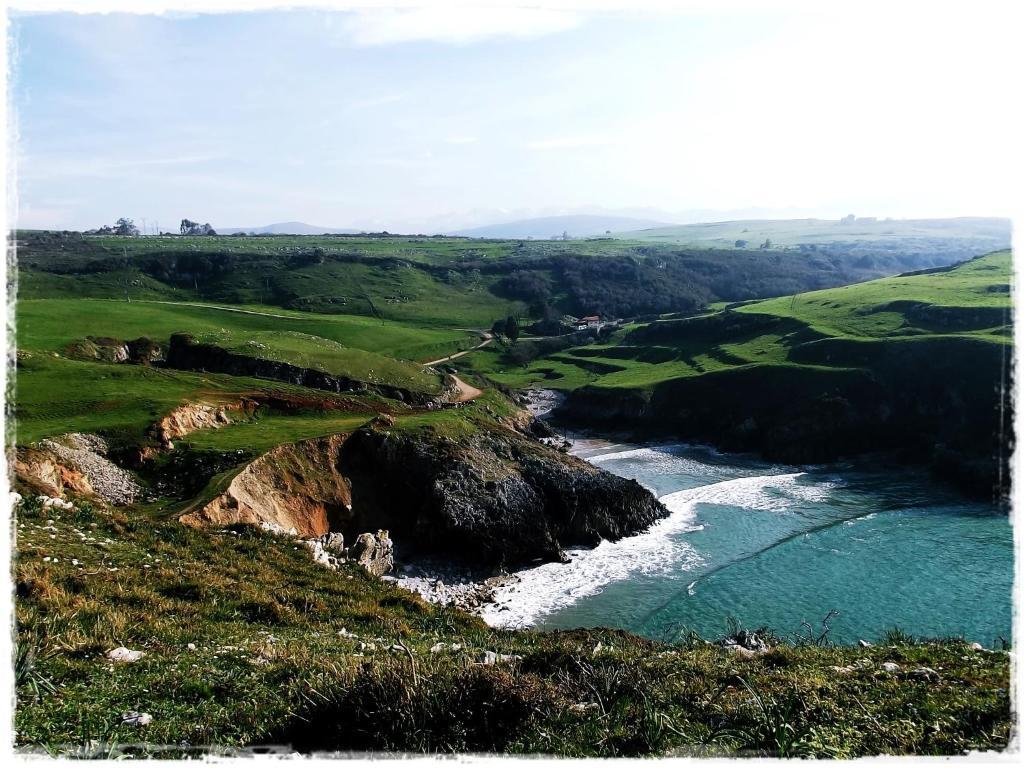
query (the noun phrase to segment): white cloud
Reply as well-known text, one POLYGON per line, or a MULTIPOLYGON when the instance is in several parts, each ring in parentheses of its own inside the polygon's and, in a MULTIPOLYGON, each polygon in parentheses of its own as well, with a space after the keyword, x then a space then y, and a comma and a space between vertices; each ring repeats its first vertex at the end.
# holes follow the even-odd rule
POLYGON ((358 99, 350 103, 351 108, 358 110, 372 108, 400 102, 406 99, 406 94, 396 93, 387 93, 362 99, 358 99))
POLYGON ((574 28, 582 22, 582 16, 574 12, 554 9, 523 7, 436 6, 402 9, 386 9, 358 10, 346 18, 341 28, 356 46, 374 46, 416 41, 430 41, 459 44, 477 42, 488 38, 504 36, 524 38, 541 36, 574 28))
POLYGON ((478 142, 478 137, 474 136, 450 136, 445 139, 445 143, 453 145, 466 145, 478 142))

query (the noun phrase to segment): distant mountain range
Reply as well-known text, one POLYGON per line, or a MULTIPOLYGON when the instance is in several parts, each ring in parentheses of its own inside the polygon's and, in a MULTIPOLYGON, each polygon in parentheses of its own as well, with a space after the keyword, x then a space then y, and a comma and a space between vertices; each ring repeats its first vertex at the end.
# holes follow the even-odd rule
POLYGON ((665 222, 630 217, 597 215, 569 215, 527 219, 449 232, 444 233, 451 235, 478 238, 532 238, 541 239, 560 238, 565 234, 572 238, 589 237, 618 232, 668 226, 665 222))
POLYGON ((256 227, 230 228, 216 228, 219 234, 229 235, 241 232, 259 234, 310 235, 341 234, 358 234, 364 231, 359 229, 322 227, 295 221, 291 221, 256 227))

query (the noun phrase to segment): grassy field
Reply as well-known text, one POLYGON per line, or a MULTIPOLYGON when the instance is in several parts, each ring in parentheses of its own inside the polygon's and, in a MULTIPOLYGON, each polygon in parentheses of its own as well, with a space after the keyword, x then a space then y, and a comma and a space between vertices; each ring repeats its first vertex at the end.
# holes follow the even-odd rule
POLYGON ((860 218, 850 222, 820 219, 762 220, 743 220, 674 226, 619 233, 614 236, 626 240, 638 240, 704 247, 733 248, 736 240, 746 240, 749 248, 757 248, 768 238, 776 248, 804 245, 824 246, 838 242, 882 246, 901 241, 909 241, 922 246, 934 240, 975 242, 984 250, 995 250, 1009 246, 1011 226, 1008 219, 969 218, 906 220, 860 218))
POLYGON ((351 432, 374 417, 376 413, 333 413, 329 411, 315 411, 304 413, 287 415, 279 413, 262 414, 252 419, 217 429, 206 429, 195 432, 176 442, 187 448, 203 451, 244 451, 259 454, 279 445, 335 434, 351 432))
MULTIPOLYGON (((191 402, 224 403, 235 401, 241 396, 291 398, 316 402, 332 398, 325 393, 265 380, 214 374, 203 374, 141 366, 71 360, 38 353, 29 353, 18 360, 14 409, 15 443, 25 445, 45 437, 72 431, 97 432, 114 437, 118 443, 139 442, 153 424, 176 407, 191 402)), ((339 406, 362 412, 376 411, 383 406, 378 397, 339 399, 339 406)), ((299 427, 295 440, 306 433, 299 427)))
POLYGON ((1003 251, 969 261, 950 270, 907 276, 899 276, 823 291, 810 292, 796 297, 775 299, 747 304, 737 308, 738 312, 765 314, 794 319, 823 334, 836 337, 879 338, 895 335, 917 335, 948 332, 960 332, 995 340, 1006 340, 1011 306, 1009 293, 1012 265, 1010 251, 1003 251), (914 304, 936 309, 923 316, 913 315, 914 304), (948 316, 946 329, 937 321, 945 309, 948 316))
POLYGON ((298 367, 316 370, 333 375, 350 377, 362 382, 405 388, 419 392, 438 393, 441 388, 440 376, 428 372, 418 364, 400 361, 374 352, 349 347, 321 337, 294 331, 233 331, 219 330, 192 336, 197 343, 214 345, 237 355, 284 363, 298 367))
POLYGON ((312 393, 267 381, 136 366, 72 360, 64 356, 69 345, 88 336, 130 339, 144 336, 165 342, 173 332, 186 331, 247 350, 249 340, 264 346, 248 350, 269 357, 373 382, 378 381, 425 391, 437 391, 438 378, 427 374, 416 364, 401 359, 430 359, 475 345, 479 338, 464 331, 420 328, 358 316, 319 315, 275 309, 274 316, 246 312, 265 312, 267 308, 191 306, 180 304, 81 299, 36 299, 19 301, 16 306, 16 343, 20 352, 16 375, 15 409, 19 444, 67 431, 112 431, 139 436, 157 419, 184 402, 214 395, 229 399, 243 392, 297 391, 306 396, 323 398, 323 393, 312 393))
POLYGON ((304 749, 538 753, 569 756, 740 755, 847 757, 869 754, 947 754, 1006 747, 1011 723, 1008 655, 1003 651, 975 652, 960 640, 918 641, 894 631, 870 648, 817 646, 788 634, 799 628, 781 628, 773 651, 747 659, 681 631, 671 642, 655 642, 617 631, 583 630, 550 633, 494 630, 464 613, 431 605, 352 566, 336 574, 318 565, 293 540, 248 530, 237 533, 200 531, 135 512, 100 510, 83 501, 73 513, 42 509, 34 499, 17 510, 17 707, 13 731, 18 747, 51 755, 180 757, 208 750, 264 744, 304 749), (146 653, 134 664, 113 664, 104 654, 121 645, 146 653), (475 663, 486 650, 520 657, 494 666, 475 663), (146 727, 125 724, 121 712, 147 712, 153 719, 146 727), (881 670, 885 661, 899 664, 898 675, 881 670), (937 672, 914 676, 921 666, 937 672))
POLYGON ((131 339, 143 336, 165 341, 176 331, 197 334, 223 332, 241 334, 285 331, 314 336, 349 347, 407 360, 427 360, 478 344, 477 337, 464 331, 422 327, 358 316, 314 314, 247 305, 222 306, 151 302, 77 299, 23 299, 16 303, 17 343, 21 349, 62 352, 71 342, 90 336, 131 339))

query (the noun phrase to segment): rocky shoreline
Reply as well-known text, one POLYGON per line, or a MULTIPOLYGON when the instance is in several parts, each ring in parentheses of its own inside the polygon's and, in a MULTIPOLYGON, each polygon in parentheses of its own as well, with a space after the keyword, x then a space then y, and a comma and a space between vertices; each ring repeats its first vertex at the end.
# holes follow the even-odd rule
POLYGON ((497 590, 518 583, 521 577, 514 573, 502 573, 485 577, 479 573, 456 568, 444 563, 431 561, 404 564, 395 573, 382 576, 383 580, 416 594, 429 603, 457 608, 478 616, 482 615, 485 608, 495 602, 497 590))

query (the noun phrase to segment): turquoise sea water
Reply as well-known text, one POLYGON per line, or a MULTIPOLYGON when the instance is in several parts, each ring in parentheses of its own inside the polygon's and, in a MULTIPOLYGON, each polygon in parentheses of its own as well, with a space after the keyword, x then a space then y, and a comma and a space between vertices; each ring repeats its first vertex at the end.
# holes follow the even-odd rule
POLYGON ((485 617, 491 623, 556 628, 610 626, 661 639, 672 639, 691 628, 708 639, 725 633, 729 617, 752 629, 766 625, 789 637, 807 621, 816 627, 831 609, 840 613, 830 621, 833 641, 851 643, 860 638, 875 640, 894 626, 918 637, 962 636, 990 647, 1010 637, 1013 560, 1012 528, 1006 514, 989 505, 968 500, 913 471, 842 466, 789 468, 694 446, 612 446, 580 451, 580 455, 606 470, 635 479, 656 494, 673 512, 644 534, 573 553, 570 565, 550 564, 522 572, 520 583, 503 589, 485 617))

